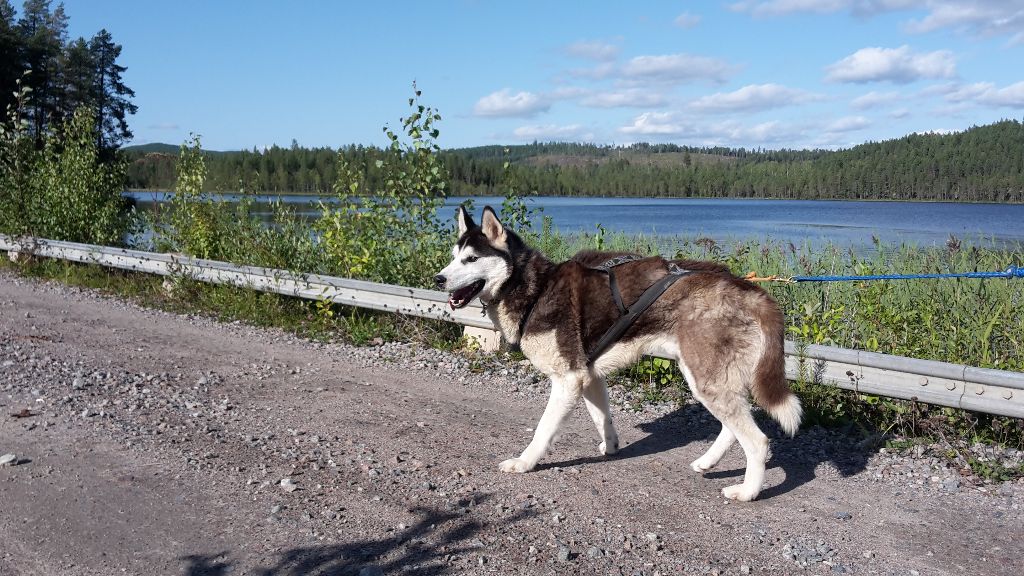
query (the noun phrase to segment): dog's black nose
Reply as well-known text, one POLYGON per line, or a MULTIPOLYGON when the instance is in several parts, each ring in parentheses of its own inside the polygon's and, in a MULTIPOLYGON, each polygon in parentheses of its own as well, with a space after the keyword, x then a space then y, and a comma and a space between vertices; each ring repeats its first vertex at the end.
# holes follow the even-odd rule
POLYGON ((435 284, 436 284, 438 288, 442 288, 446 285, 447 280, 445 276, 439 274, 434 277, 435 284))

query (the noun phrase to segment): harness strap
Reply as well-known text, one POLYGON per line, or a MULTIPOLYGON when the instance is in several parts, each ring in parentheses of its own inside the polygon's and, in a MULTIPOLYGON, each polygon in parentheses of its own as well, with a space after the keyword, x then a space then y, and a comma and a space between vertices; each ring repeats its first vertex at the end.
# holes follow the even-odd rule
POLYGON ((617 341, 654 302, 675 282, 694 271, 682 269, 673 263, 669 263, 669 273, 647 288, 633 304, 628 309, 623 306, 618 287, 614 280, 614 276, 609 268, 624 263, 640 259, 636 257, 612 264, 616 259, 611 260, 599 267, 609 274, 611 290, 616 303, 619 307, 621 315, 608 329, 589 353, 587 359, 587 367, 592 366, 595 360, 617 341))
POLYGON ((628 310, 623 301, 621 295, 615 275, 612 269, 617 266, 623 264, 640 260, 644 258, 643 256, 629 254, 613 258, 594 268, 596 270, 606 273, 609 279, 609 286, 612 297, 621 315, 627 314, 628 310))
MULTIPOLYGON (((587 356, 587 367, 592 366, 593 362, 621 337, 652 304, 673 284, 678 280, 694 271, 680 268, 674 263, 668 263, 668 274, 647 288, 629 309, 625 306, 612 269, 619 265, 644 259, 642 255, 624 255, 609 260, 594 269, 608 274, 610 291, 621 315, 602 336, 587 356)), ((527 325, 532 316, 536 302, 535 299, 520 320, 518 337, 520 342, 525 335, 527 325)))
POLYGON ((614 301, 619 310, 620 315, 625 315, 628 311, 622 300, 621 295, 614 272, 611 270, 607 270, 609 281, 609 287, 614 301))

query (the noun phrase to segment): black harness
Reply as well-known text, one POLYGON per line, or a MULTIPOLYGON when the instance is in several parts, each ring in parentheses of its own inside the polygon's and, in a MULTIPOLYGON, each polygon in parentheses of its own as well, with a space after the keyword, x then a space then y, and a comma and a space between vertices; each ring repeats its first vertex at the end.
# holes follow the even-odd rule
POLYGON ((623 255, 609 260, 593 269, 606 273, 609 279, 609 287, 614 301, 620 312, 620 317, 610 326, 587 356, 587 367, 592 366, 595 360, 617 341, 656 300, 675 282, 693 271, 680 268, 672 262, 668 263, 668 274, 648 287, 630 307, 625 306, 612 268, 623 264, 640 260, 645 257, 637 255, 623 255))
MULTIPOLYGON (((595 360, 617 341, 655 301, 673 284, 681 278, 694 272, 680 268, 672 262, 668 264, 668 274, 648 287, 630 307, 625 306, 613 269, 620 265, 644 259, 645 257, 637 255, 625 255, 611 259, 596 267, 590 268, 607 274, 609 281, 609 288, 613 299, 620 313, 620 317, 608 328, 587 356, 587 367, 592 366, 595 360)), ((521 342, 536 303, 535 299, 521 319, 519 329, 519 341, 521 342)))

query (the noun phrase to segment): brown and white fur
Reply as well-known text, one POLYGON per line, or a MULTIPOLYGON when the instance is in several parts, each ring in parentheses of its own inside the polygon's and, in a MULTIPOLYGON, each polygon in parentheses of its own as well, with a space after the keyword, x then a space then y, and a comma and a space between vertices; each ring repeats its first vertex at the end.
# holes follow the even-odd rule
MULTIPOLYGON (((454 260, 435 277, 439 288, 451 291, 450 306, 460 308, 479 295, 494 323, 509 343, 518 344, 525 356, 552 380, 551 395, 531 441, 519 456, 500 463, 502 472, 528 472, 546 455, 565 420, 582 397, 600 435, 599 453, 609 455, 619 450, 618 437, 611 418, 605 375, 637 361, 642 354, 675 358, 694 396, 722 423, 722 430, 707 452, 691 464, 692 469, 701 473, 714 467, 737 439, 747 457, 743 483, 723 488, 724 497, 742 501, 754 500, 762 490, 769 442, 751 416, 750 395, 791 435, 797 431, 803 414, 798 398, 790 391, 784 376, 783 317, 776 302, 762 289, 729 273, 724 266, 708 262, 674 261, 680 267, 696 271, 673 284, 618 341, 587 367, 587 353, 619 315, 609 291, 607 275, 592 268, 619 254, 585 251, 558 265, 530 248, 487 207, 478 226, 462 207, 457 214, 459 238, 452 251, 454 260), (529 312, 529 321, 520 335, 520 324, 529 312)), ((657 256, 615 267, 616 279, 627 307, 654 282, 668 273, 668 261, 657 256)))

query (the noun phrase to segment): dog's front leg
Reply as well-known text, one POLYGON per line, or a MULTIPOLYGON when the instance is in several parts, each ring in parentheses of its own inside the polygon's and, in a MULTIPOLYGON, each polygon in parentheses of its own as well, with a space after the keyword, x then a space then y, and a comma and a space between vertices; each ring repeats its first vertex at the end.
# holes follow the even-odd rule
POLYGON ((602 455, 612 455, 618 452, 619 446, 618 436, 614 427, 610 411, 608 392, 605 379, 595 374, 591 374, 589 378, 583 384, 583 397, 587 408, 596 426, 601 439, 598 449, 602 455))
POLYGON ((583 377, 575 372, 567 375, 556 375, 551 378, 552 388, 548 403, 535 431, 533 439, 518 458, 509 459, 502 462, 499 467, 503 472, 527 472, 535 468, 538 461, 546 454, 564 422, 579 400, 582 390, 583 377))

